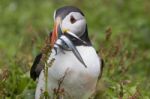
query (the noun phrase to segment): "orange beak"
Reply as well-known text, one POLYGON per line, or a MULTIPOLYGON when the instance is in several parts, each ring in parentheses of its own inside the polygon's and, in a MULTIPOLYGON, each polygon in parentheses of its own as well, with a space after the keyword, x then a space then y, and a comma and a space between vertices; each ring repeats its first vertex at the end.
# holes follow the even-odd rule
POLYGON ((60 22, 60 18, 58 17, 55 22, 54 27, 51 38, 50 37, 50 41, 51 47, 53 47, 55 43, 58 38, 58 26, 60 22))
POLYGON ((57 28, 58 30, 58 26, 55 22, 54 27, 50 41, 51 47, 53 47, 58 37, 57 28))

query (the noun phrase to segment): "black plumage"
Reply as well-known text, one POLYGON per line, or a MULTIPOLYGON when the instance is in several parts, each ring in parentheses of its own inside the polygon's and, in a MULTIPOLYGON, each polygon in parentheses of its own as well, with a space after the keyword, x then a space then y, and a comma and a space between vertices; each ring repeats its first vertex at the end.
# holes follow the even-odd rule
POLYGON ((42 53, 41 53, 36 56, 30 71, 30 77, 34 80, 36 80, 37 77, 39 77, 40 73, 44 66, 44 65, 41 60, 42 58, 42 53))

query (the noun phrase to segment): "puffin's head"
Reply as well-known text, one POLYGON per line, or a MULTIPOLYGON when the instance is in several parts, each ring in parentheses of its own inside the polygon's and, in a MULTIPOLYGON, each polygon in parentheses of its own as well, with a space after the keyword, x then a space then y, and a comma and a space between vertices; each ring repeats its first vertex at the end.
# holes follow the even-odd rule
POLYGON ((64 6, 66 7, 62 7, 58 9, 54 12, 54 27, 51 38, 51 45, 53 46, 56 41, 58 38, 59 37, 63 34, 68 33, 72 33, 79 37, 79 38, 84 35, 84 34, 86 31, 86 21, 84 15, 81 11, 81 10, 75 7, 71 6, 64 6))

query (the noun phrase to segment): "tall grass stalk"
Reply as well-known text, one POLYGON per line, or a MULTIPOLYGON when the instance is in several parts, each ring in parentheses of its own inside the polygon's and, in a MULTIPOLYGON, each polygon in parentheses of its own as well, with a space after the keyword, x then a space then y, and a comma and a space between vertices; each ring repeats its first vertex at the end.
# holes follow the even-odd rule
POLYGON ((47 38, 46 41, 44 48, 42 49, 43 57, 42 55, 42 60, 44 63, 44 74, 45 80, 44 78, 45 82, 45 88, 44 92, 42 96, 42 99, 44 98, 45 99, 49 99, 50 97, 48 93, 48 68, 51 67, 54 61, 54 59, 51 59, 49 63, 48 60, 50 55, 51 57, 51 51, 52 53, 51 49, 52 51, 52 47, 51 47, 49 38, 47 38))

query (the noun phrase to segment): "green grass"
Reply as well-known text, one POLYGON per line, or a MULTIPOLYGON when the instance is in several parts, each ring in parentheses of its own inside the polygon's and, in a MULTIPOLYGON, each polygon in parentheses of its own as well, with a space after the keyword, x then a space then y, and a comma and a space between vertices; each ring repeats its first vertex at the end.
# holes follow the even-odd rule
POLYGON ((149 41, 150 33, 150 11, 149 13, 150 5, 150 0, 113 0, 115 1, 107 0, 94 0, 96 1, 82 0, 83 1, 77 0, 72 1, 66 0, 28 0, 1 0, 0 3, 0 90, 0 98, 7 99, 33 99, 36 85, 36 82, 32 81, 29 76, 29 71, 35 56, 41 49, 43 45, 45 38, 52 29, 53 27, 53 13, 56 8, 66 5, 73 5, 78 7, 82 9, 86 16, 87 22, 88 24, 89 34, 95 48, 99 51, 101 56, 104 58, 105 64, 102 77, 99 83, 98 89, 99 89, 97 97, 103 99, 119 99, 119 97, 123 97, 123 99, 150 99, 150 92, 149 94, 150 87, 150 39, 149 41))

